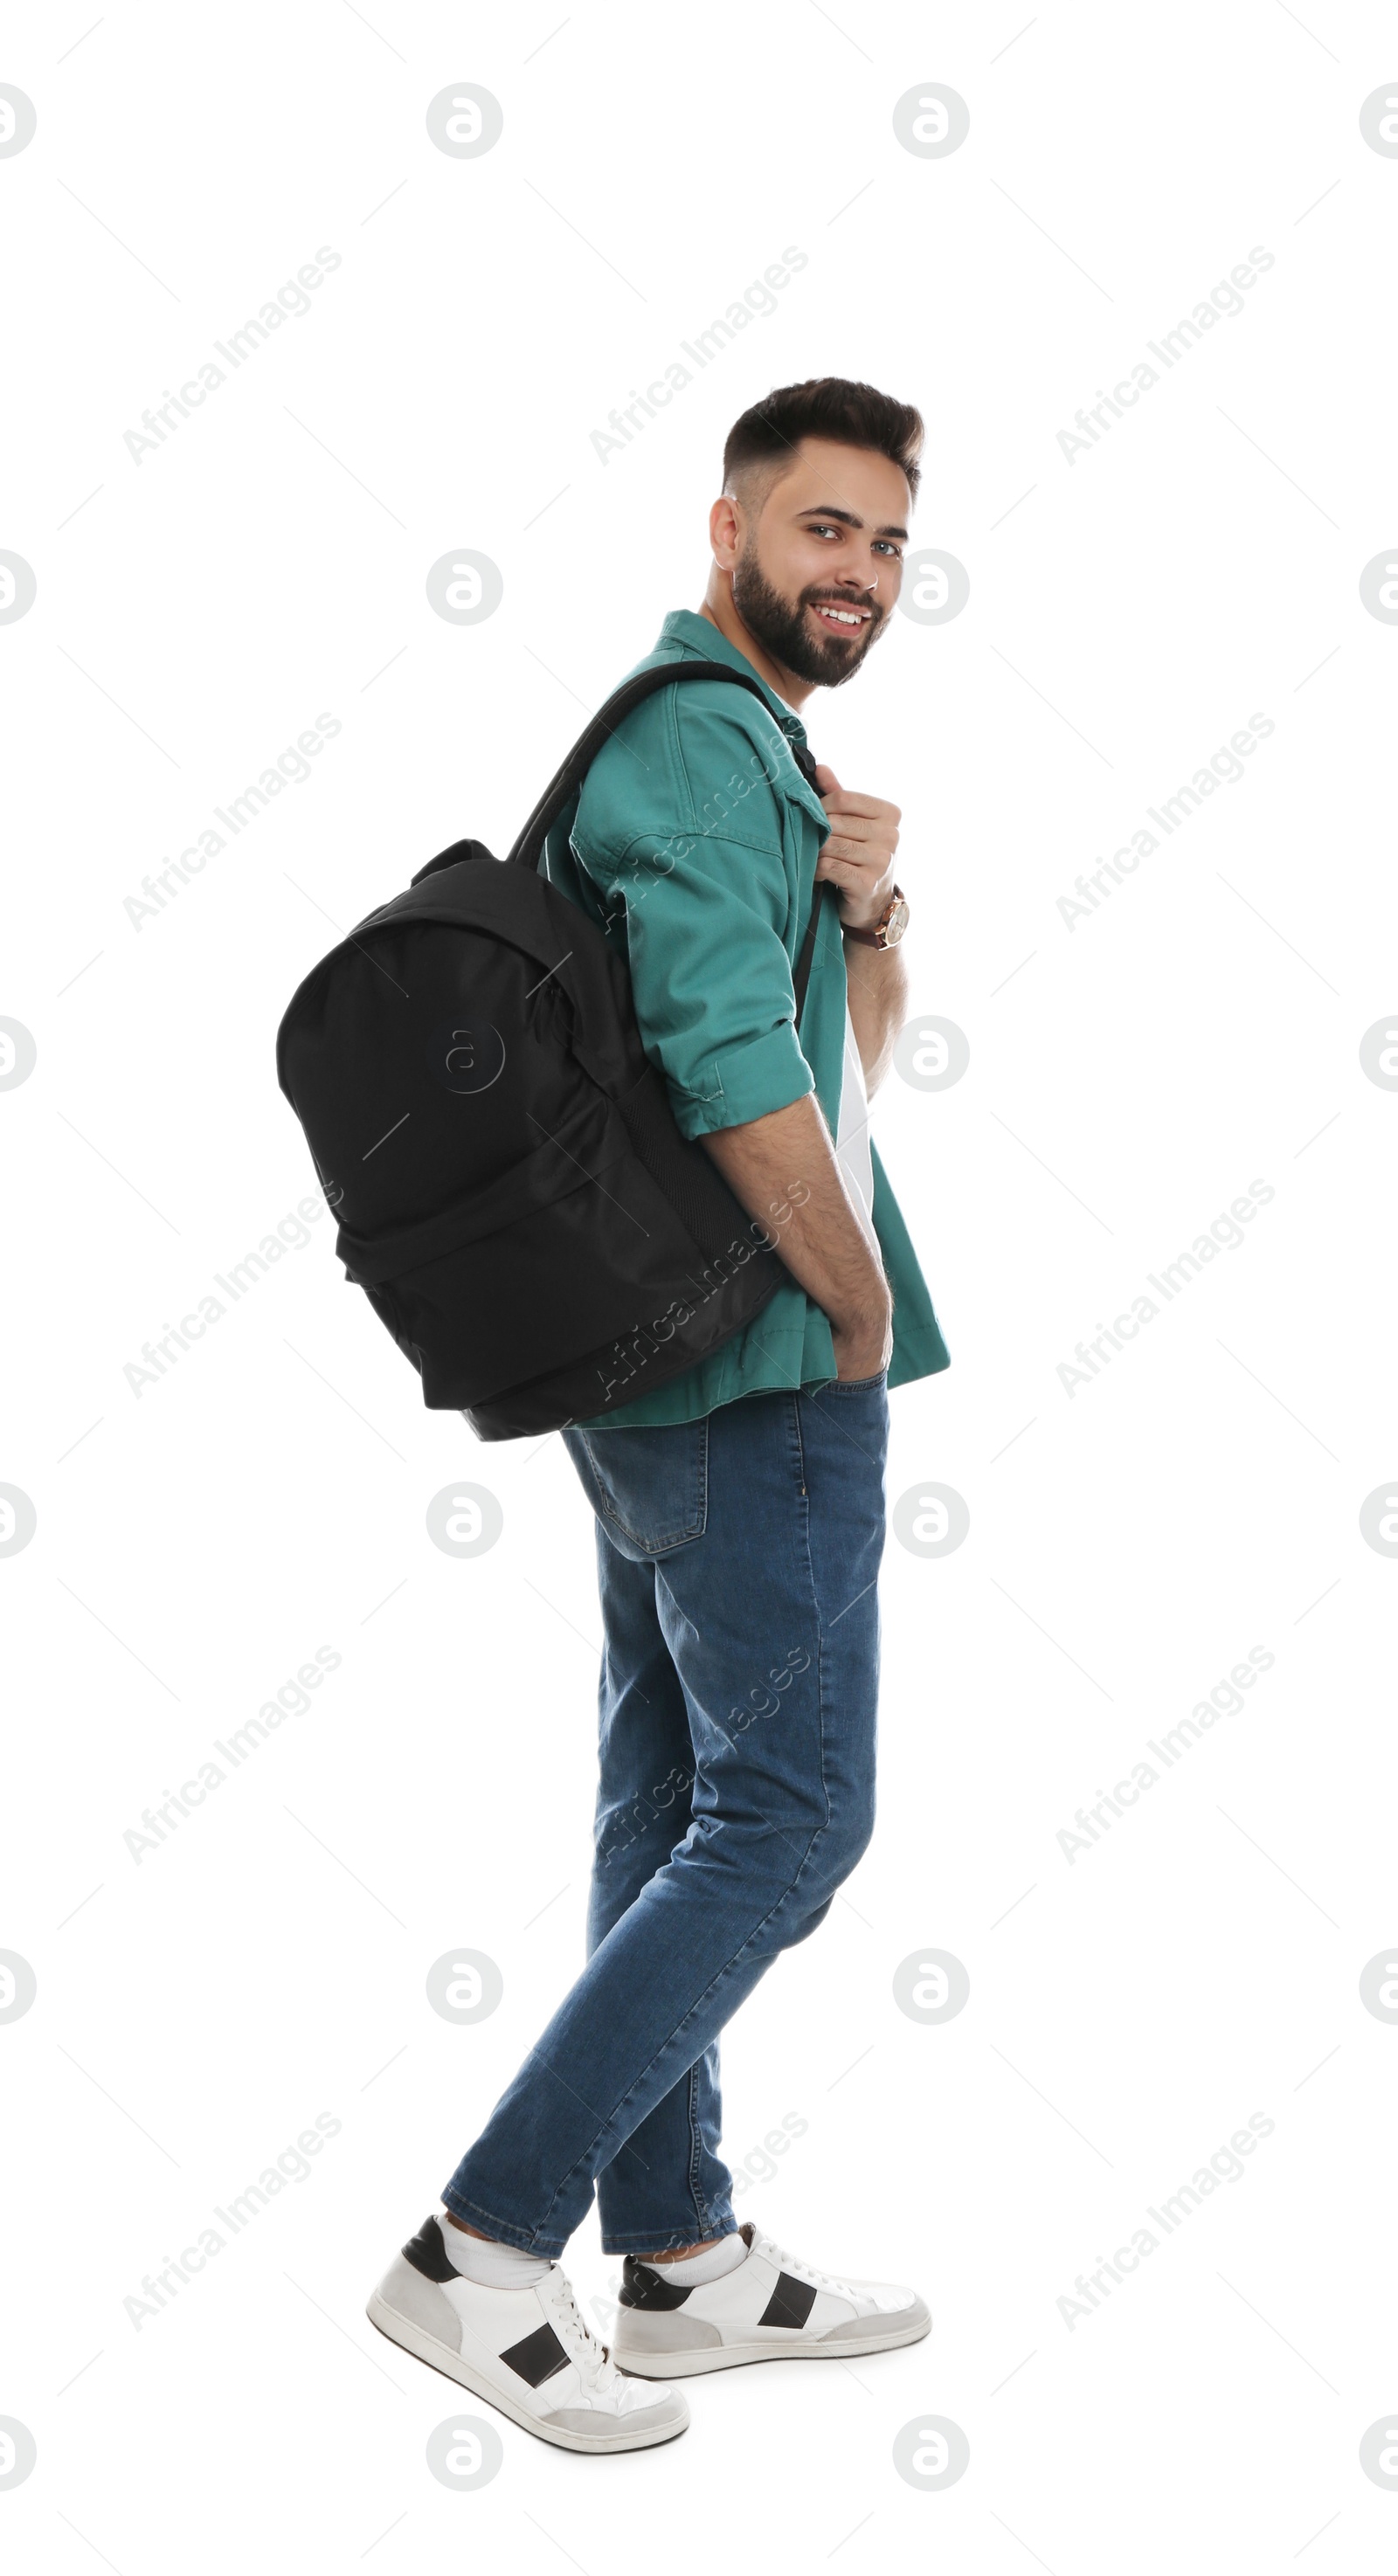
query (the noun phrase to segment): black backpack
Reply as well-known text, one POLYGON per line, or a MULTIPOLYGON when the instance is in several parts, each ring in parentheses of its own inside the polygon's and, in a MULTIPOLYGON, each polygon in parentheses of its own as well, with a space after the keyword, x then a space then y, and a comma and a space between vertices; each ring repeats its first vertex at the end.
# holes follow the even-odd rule
MULTIPOLYGON (((339 1217, 336 1253, 420 1375, 428 1408, 460 1409, 482 1440, 513 1438, 604 1415, 680 1375, 751 1322, 788 1278, 771 1232, 747 1214, 700 1143, 684 1139, 640 1040, 626 966, 590 917, 537 873, 543 843, 616 724, 654 690, 703 679, 761 691, 755 679, 709 661, 652 668, 620 686, 570 751, 502 864, 479 841, 457 841, 335 947, 298 987, 277 1033, 277 1078, 305 1130, 324 1195, 339 1217)), ((794 980, 798 1026, 809 978, 823 887, 818 884, 794 980)), ((811 756, 793 745, 802 773, 814 785, 811 756)))

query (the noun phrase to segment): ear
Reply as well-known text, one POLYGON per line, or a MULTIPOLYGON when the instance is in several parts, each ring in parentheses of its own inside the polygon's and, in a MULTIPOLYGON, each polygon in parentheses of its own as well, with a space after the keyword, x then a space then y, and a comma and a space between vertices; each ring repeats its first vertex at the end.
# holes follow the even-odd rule
POLYGON ((736 564, 742 529, 741 507, 732 495, 724 494, 712 505, 709 524, 711 547, 714 561, 722 571, 731 572, 736 564))

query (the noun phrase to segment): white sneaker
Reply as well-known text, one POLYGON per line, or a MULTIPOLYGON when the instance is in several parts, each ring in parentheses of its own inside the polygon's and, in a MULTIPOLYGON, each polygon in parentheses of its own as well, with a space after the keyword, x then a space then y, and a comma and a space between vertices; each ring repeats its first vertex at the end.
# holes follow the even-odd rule
POLYGON ((667 2278, 668 2266, 650 2266, 634 2256, 626 2257, 612 2354, 620 2370, 649 2379, 685 2376, 773 2358, 848 2358, 913 2343, 929 2333, 932 2319, 925 2303, 911 2288, 833 2277, 786 2253, 748 2222, 738 2230, 750 2249, 745 2260, 717 2279, 687 2287, 667 2278))
POLYGON ((390 2340, 447 2375, 542 2439, 575 2452, 616 2452, 662 2443, 685 2431, 690 2419, 685 2399, 666 2385, 645 2391, 621 2375, 580 2316, 570 2284, 556 2264, 530 2288, 503 2289, 479 2284, 457 2273, 446 2251, 440 2221, 433 2215, 403 2249, 367 2302, 367 2316, 390 2340))

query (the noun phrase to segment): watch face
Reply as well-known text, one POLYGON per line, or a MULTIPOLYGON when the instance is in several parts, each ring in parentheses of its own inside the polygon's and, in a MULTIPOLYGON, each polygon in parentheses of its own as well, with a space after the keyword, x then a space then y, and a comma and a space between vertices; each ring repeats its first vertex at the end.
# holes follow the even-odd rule
POLYGON ((884 944, 891 947, 901 941, 908 927, 910 916, 910 908, 906 899, 900 896, 896 901, 884 930, 884 944))

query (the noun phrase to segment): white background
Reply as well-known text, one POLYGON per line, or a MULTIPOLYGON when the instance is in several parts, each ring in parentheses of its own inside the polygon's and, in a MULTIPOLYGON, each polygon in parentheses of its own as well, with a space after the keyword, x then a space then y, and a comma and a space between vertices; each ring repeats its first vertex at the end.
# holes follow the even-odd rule
MULTIPOLYGON (((1398 635, 1360 603, 1361 569, 1392 542, 1393 163, 1361 138, 1360 103, 1398 72, 1391 12, 1376 6, 946 7, 473 8, 312 0, 223 11, 63 4, 7 11, 0 74, 35 101, 36 137, 0 167, 9 395, 1 543, 35 569, 35 606, 0 632, 9 862, 2 1011, 34 1033, 37 1068, 1 1097, 11 1219, 9 1385, 0 1476, 34 1501, 35 1538, 1 1564, 9 1640, 2 1945, 33 1964, 38 1999, 0 2032, 11 2103, 0 2409, 34 2434, 35 2473, 0 2499, 24 2569, 456 2568, 773 2567, 1047 2569, 1391 2567, 1398 2503, 1360 2469, 1360 2436, 1392 2406, 1394 2029, 1360 2003, 1360 1970, 1394 1937, 1391 1560, 1361 1537, 1360 1506, 1393 1473, 1391 1092, 1364 1075, 1359 1041, 1393 1004, 1391 679, 1398 635), (593 1532, 560 1442, 483 1447, 420 1392, 318 1227, 139 1395, 122 1372, 313 1187, 308 1150, 273 1076, 280 1012, 331 940, 462 832, 503 849, 588 709, 705 582, 705 523, 729 422, 775 382, 860 375, 923 407, 930 437, 915 537, 967 566, 970 605, 941 627, 899 618, 858 684, 807 711, 817 754, 902 807, 916 1006, 965 1030, 970 1070, 942 1093, 890 1079, 874 1127, 930 1280, 954 1365, 892 1400, 891 1497, 939 1480, 966 1498, 970 1536, 943 1560, 889 1546, 879 1833, 824 1929, 774 1968, 724 2040, 728 2154, 738 2167, 787 2113, 807 2123, 779 2164, 757 2152, 739 2212, 824 2267, 916 2280, 935 2309, 931 2339, 883 2360, 697 2380, 683 2443, 612 2462, 558 2455, 506 2425, 500 2474, 453 2495, 423 2460, 453 2392, 368 2327, 363 2298, 426 2209, 580 1963, 594 1763, 593 1532), (311 1701, 139 1864, 123 1835, 324 1644, 343 1659, 311 1701), (244 367, 138 464, 122 436, 325 244, 342 264, 244 367), (342 725, 313 768, 137 930, 122 905, 324 710, 342 725), (792 244, 809 264, 717 360, 604 466, 589 436, 792 244), (321 2112, 342 2124, 311 2167, 138 2331, 122 2304, 321 2112), (1155 856, 1069 931, 1056 902, 1258 712, 1275 731, 1155 856), (1138 405, 1070 465, 1056 437, 1259 245, 1275 264, 1138 405), (1256 1178, 1275 1197, 1143 1333, 1070 1396, 1056 1372, 1256 1178), (1275 2125, 1245 2166, 1071 2329, 1057 2303, 1256 2112, 1275 2125), (1119 1822, 1070 1862, 1056 1837, 1258 1645, 1274 1666, 1119 1822), (428 1966, 463 1943, 500 1963, 504 2003, 465 2029, 428 2008, 428 1966), (433 615, 427 567, 464 546, 501 567, 503 605, 470 628, 433 615), (461 1478, 499 1497, 499 1545, 458 1562, 428 1540, 427 1504, 461 1478), (477 160, 433 148, 427 102, 464 79, 501 101, 504 136, 477 160), (971 2001, 940 2028, 897 2009, 894 1970, 931 1945, 966 1963, 971 2001), (944 160, 901 147, 894 103, 930 79, 966 98, 970 137, 944 160), (943 2493, 899 2477, 894 2437, 931 2412, 965 2430, 970 2469, 943 2493)), ((568 2255, 584 2303, 610 2295, 593 2220, 568 2255)))

